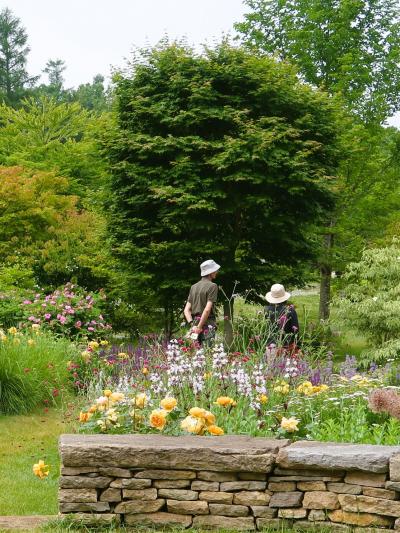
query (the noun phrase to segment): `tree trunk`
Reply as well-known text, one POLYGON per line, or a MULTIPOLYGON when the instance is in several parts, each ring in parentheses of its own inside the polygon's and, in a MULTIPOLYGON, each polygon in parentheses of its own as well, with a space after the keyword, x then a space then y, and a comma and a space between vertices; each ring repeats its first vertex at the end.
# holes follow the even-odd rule
POLYGON ((325 259, 320 268, 321 279, 320 280, 320 290, 319 313, 319 320, 328 320, 330 313, 330 303, 331 281, 332 268, 331 265, 331 256, 333 244, 333 233, 325 234, 325 259))
POLYGON ((225 299, 223 304, 224 314, 224 337, 227 347, 231 346, 233 342, 233 323, 232 325, 233 317, 233 309, 234 301, 232 298, 231 300, 225 299))

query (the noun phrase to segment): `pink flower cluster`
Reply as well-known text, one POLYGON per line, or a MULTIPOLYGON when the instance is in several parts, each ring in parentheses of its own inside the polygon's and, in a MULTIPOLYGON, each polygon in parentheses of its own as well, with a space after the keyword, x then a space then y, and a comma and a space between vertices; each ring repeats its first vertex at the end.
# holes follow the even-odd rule
POLYGON ((75 285, 68 283, 62 288, 50 294, 36 293, 32 300, 26 299, 21 303, 26 312, 28 321, 35 324, 40 324, 53 330, 71 336, 84 336, 91 337, 101 331, 104 336, 104 332, 111 329, 111 325, 107 323, 102 314, 100 309, 101 301, 105 299, 104 295, 101 291, 98 293, 87 293, 81 288, 75 285))

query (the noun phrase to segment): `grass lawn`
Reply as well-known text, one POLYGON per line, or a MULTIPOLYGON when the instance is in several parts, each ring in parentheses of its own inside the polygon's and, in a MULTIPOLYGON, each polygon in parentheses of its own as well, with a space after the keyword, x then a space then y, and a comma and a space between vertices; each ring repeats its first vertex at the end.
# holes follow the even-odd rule
POLYGON ((57 514, 57 492, 59 471, 58 438, 61 433, 68 431, 67 423, 62 419, 61 410, 53 408, 46 412, 42 410, 30 415, 8 416, 0 416, 0 483, 1 487, 0 510, 0 515, 30 515, 43 514, 48 515, 57 514), (45 479, 41 480, 32 473, 32 465, 42 458, 50 467, 49 476, 45 479))

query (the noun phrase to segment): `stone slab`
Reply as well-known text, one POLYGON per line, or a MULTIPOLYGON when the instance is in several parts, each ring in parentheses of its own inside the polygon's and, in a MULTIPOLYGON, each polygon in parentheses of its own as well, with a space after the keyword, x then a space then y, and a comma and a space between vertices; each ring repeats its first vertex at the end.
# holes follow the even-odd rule
POLYGON ((82 512, 96 512, 94 513, 108 512, 110 511, 110 507, 108 502, 84 503, 62 503, 62 501, 59 505, 59 509, 61 513, 82 512))
POLYGON ((179 514, 190 515, 202 515, 209 514, 209 509, 207 501, 198 501, 200 500, 192 501, 185 501, 171 500, 167 500, 167 506, 168 512, 179 514))
POLYGON ((297 507, 301 507, 301 503, 303 498, 303 492, 274 492, 269 503, 269 507, 282 508, 297 507))
POLYGON ((109 485, 113 478, 107 477, 100 477, 100 476, 92 478, 93 477, 79 476, 64 476, 60 478, 59 483, 60 488, 71 489, 96 488, 105 488, 109 485))
POLYGON ((192 522, 192 516, 177 514, 162 512, 158 512, 156 513, 131 514, 125 515, 125 524, 129 525, 140 526, 170 528, 176 529, 177 528, 188 528, 192 522))
POLYGON ((392 525, 393 519, 383 516, 373 514, 365 513, 357 513, 345 511, 338 509, 339 510, 332 511, 328 513, 330 520, 334 522, 344 523, 349 525, 362 526, 366 527, 371 526, 380 526, 378 527, 386 526, 390 527, 392 525))
POLYGON ((380 515, 389 516, 397 518, 400 517, 400 501, 386 500, 364 496, 346 495, 339 495, 340 504, 343 510, 355 513, 370 513, 380 515))
POLYGON ((206 516, 195 516, 193 520, 193 527, 201 530, 204 529, 220 529, 242 531, 255 530, 255 523, 253 517, 231 517, 212 515, 206 516))
POLYGON ((250 508, 252 512, 255 517, 269 518, 273 518, 277 515, 278 509, 269 507, 270 506, 251 506, 250 508))
POLYGON ((327 485, 328 491, 336 493, 357 495, 362 493, 362 487, 358 485, 354 485, 345 483, 337 482, 339 483, 328 483, 327 485))
POLYGON ((152 513, 160 511, 165 504, 165 499, 158 499, 150 501, 138 500, 131 500, 125 501, 118 503, 116 507, 114 512, 117 514, 133 514, 148 513, 152 513))
POLYGON ((83 464, 87 466, 129 468, 154 468, 156 462, 157 468, 203 470, 237 472, 258 472, 265 473, 271 471, 275 457, 281 448, 287 445, 290 441, 284 439, 278 440, 259 437, 237 436, 224 435, 217 438, 212 437, 182 436, 176 437, 160 435, 125 435, 89 435, 65 434, 60 437, 59 446, 62 462, 65 467, 77 467, 83 464))
POLYGON ((249 507, 242 505, 232 505, 220 504, 211 503, 209 506, 210 514, 215 515, 235 517, 244 517, 249 515, 249 507))
POLYGON ((58 501, 64 503, 80 503, 78 502, 86 503, 90 503, 97 502, 97 490, 93 488, 94 489, 59 489, 58 496, 58 501))
POLYGON ((277 457, 277 463, 280 468, 299 469, 308 469, 312 468, 334 470, 355 470, 376 473, 383 473, 388 472, 390 458, 400 451, 400 446, 363 445, 356 445, 348 443, 335 443, 308 441, 300 441, 294 443, 289 446, 281 448, 277 457))

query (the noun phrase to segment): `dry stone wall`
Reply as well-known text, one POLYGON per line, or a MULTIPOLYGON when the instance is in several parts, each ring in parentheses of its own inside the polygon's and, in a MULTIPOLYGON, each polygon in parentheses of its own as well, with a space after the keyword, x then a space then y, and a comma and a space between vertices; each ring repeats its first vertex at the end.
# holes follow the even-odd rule
POLYGON ((170 437, 155 435, 63 435, 60 440, 60 452, 62 462, 59 495, 60 515, 71 515, 81 521, 119 522, 131 526, 173 527, 207 529, 260 530, 264 528, 281 528, 284 520, 300 529, 307 529, 363 532, 400 530, 400 447, 307 442, 290 443, 286 440, 277 440, 239 436, 205 437, 170 437))

